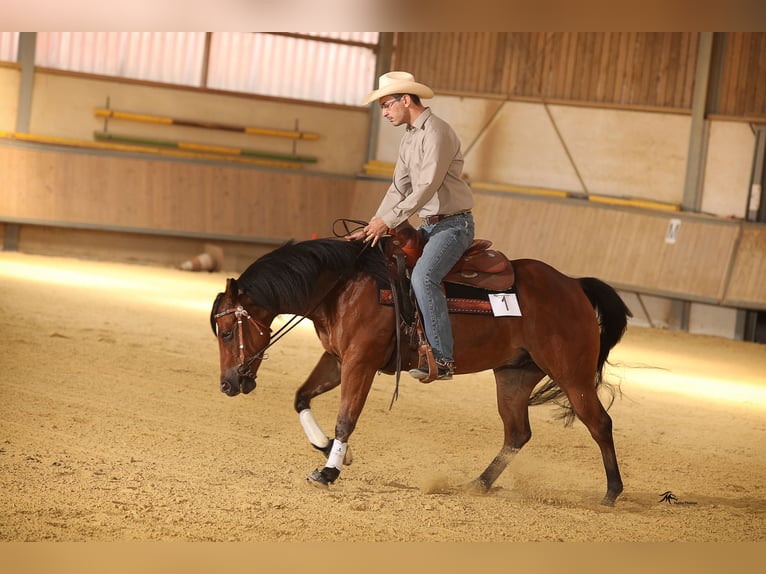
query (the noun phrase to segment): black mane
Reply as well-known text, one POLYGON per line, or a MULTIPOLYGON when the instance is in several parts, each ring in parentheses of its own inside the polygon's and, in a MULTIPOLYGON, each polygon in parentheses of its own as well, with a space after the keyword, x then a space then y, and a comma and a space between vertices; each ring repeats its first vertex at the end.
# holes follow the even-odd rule
POLYGON ((317 294, 314 288, 322 273, 335 273, 344 281, 359 273, 369 274, 381 285, 387 281, 385 260, 379 248, 370 248, 361 242, 335 239, 317 239, 295 243, 291 241, 256 260, 237 279, 238 286, 259 305, 275 313, 287 312, 287 309, 306 308, 317 294))

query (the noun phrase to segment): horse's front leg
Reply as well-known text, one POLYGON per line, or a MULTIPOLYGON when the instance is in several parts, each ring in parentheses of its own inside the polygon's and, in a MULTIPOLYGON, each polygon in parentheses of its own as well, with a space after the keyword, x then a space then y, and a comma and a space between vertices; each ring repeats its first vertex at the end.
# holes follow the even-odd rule
MULTIPOLYGON (((325 352, 306 380, 296 392, 295 396, 294 407, 299 416, 299 420, 310 443, 317 449, 323 452, 329 458, 332 445, 332 441, 320 427, 311 408, 312 399, 337 387, 341 381, 341 372, 339 362, 335 356, 329 353, 325 352)), ((347 448, 344 461, 346 465, 351 464, 351 452, 347 448)))
POLYGON ((339 477, 344 461, 348 454, 348 441, 355 428, 368 396, 376 371, 364 364, 348 365, 343 364, 341 378, 341 400, 335 430, 335 436, 330 446, 330 450, 325 466, 321 469, 315 469, 307 478, 308 482, 315 486, 326 488, 339 477))

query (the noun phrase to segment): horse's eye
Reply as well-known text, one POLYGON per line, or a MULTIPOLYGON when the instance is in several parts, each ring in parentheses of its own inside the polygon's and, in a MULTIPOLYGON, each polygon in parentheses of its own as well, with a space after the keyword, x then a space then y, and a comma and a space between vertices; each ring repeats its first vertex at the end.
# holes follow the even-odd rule
POLYGON ((224 341, 228 341, 232 339, 233 337, 233 331, 228 330, 230 331, 225 331, 220 335, 221 337, 224 341))

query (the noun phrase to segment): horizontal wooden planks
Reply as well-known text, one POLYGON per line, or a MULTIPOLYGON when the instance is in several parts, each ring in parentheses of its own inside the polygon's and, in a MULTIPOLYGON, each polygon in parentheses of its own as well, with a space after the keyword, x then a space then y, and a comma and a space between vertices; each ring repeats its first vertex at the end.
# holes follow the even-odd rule
POLYGON ((628 32, 600 32, 594 33, 572 32, 410 32, 398 34, 395 67, 405 69, 438 91, 499 95, 507 97, 539 98, 634 106, 666 107, 676 109, 691 109, 699 33, 689 32, 646 33, 628 32))
POLYGON ((63 152, 0 145, 0 187, 5 191, 0 197, 0 214, 22 218, 91 223, 112 226, 228 234, 247 236, 306 239, 314 235, 329 235, 335 218, 347 216, 351 208, 354 180, 349 178, 338 178, 273 170, 264 170, 167 160, 99 155, 82 152, 63 152))
MULTIPOLYGON (((373 179, 334 178, 310 174, 134 157, 114 157, 0 145, 0 218, 48 221, 52 227, 65 222, 91 224, 93 229, 115 227, 180 234, 221 234, 235 238, 301 239, 332 234, 334 220, 347 217, 368 220, 374 213, 389 183, 373 179)), ((562 199, 487 190, 476 190, 475 214, 478 237, 488 238, 510 258, 538 258, 573 276, 596 276, 622 289, 688 300, 749 308, 766 308, 766 230, 761 226, 685 213, 663 212, 588 202, 578 199, 562 199), (672 220, 681 221, 674 244, 665 240, 672 220)))
POLYGON ((594 205, 576 200, 550 200, 495 194, 477 194, 476 217, 478 234, 494 241, 496 246, 511 258, 535 258, 548 262, 565 273, 576 276, 593 275, 624 289, 705 302, 718 302, 723 298, 728 267, 736 246, 738 223, 678 214, 650 213, 642 210, 594 205), (681 224, 675 243, 667 243, 665 238, 672 219, 680 220, 681 224))
POLYGON ((729 283, 725 294, 724 303, 733 306, 744 306, 749 308, 766 310, 766 227, 762 225, 750 224, 743 224, 742 233, 735 256, 733 260, 729 283))

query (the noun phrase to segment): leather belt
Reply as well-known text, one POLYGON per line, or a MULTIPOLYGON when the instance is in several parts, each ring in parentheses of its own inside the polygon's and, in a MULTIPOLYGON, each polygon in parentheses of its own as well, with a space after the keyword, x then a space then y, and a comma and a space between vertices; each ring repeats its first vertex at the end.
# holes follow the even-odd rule
POLYGON ((443 215, 439 215, 427 216, 423 218, 426 225, 433 225, 438 222, 448 218, 454 217, 460 215, 470 214, 472 210, 465 210, 454 213, 443 215))

